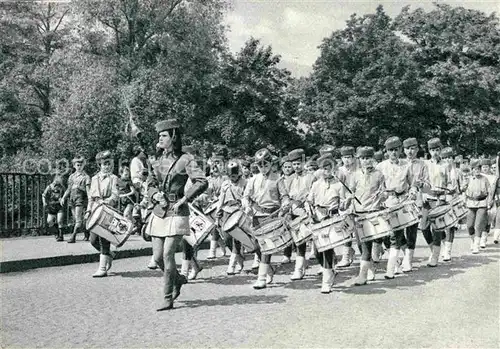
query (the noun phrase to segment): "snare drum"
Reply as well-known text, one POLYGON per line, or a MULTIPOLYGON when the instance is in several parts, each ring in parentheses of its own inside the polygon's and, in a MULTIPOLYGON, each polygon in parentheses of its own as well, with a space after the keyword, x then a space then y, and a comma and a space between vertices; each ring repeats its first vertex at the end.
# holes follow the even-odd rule
POLYGON ((462 197, 459 196, 450 201, 450 204, 454 213, 457 218, 458 222, 459 221, 463 219, 467 216, 468 210, 466 205, 465 202, 462 197))
POLYGON ((304 214, 304 216, 297 217, 290 222, 289 226, 291 235, 294 242, 297 246, 304 244, 312 238, 312 231, 306 226, 305 222, 308 216, 304 214))
POLYGON ((190 235, 184 235, 183 239, 191 245, 196 250, 200 245, 212 231, 216 227, 212 220, 207 217, 193 206, 189 203, 190 215, 189 219, 190 231, 190 235))
POLYGON ((214 202, 212 202, 203 212, 205 215, 209 217, 214 221, 216 220, 216 216, 215 216, 217 205, 218 207, 218 202, 216 201, 214 202))
POLYGON ((292 243, 292 237, 290 231, 283 218, 278 217, 267 220, 254 229, 254 235, 258 242, 262 253, 267 255, 276 253, 282 251, 292 243))
POLYGON ((253 236, 252 229, 252 218, 246 214, 241 210, 237 210, 230 215, 225 221, 222 226, 222 230, 229 235, 241 243, 244 247, 246 251, 250 253, 258 250, 258 244, 256 240, 253 236))
POLYGON ((86 224, 86 229, 95 234, 109 241, 113 246, 120 247, 125 243, 131 234, 133 227, 133 223, 126 218, 118 211, 111 207, 104 204, 99 204, 92 212, 86 224))
POLYGON ((358 226, 357 231, 360 241, 363 242, 371 241, 377 239, 390 235, 393 229, 390 223, 389 216, 387 210, 382 210, 380 211, 371 213, 358 217, 357 220, 358 226))
POLYGON ((354 220, 351 215, 346 215, 342 216, 338 216, 326 219, 318 223, 309 225, 308 228, 312 231, 313 237, 313 241, 319 253, 342 245, 351 241, 352 241, 352 234, 355 228, 354 220))
POLYGON ((401 230, 416 224, 419 222, 419 215, 420 211, 414 202, 404 202, 394 206, 386 209, 390 225, 394 231, 401 230))
POLYGON ((457 218, 453 210, 451 205, 443 205, 430 209, 428 215, 431 227, 435 231, 443 231, 452 227, 456 224, 457 218))

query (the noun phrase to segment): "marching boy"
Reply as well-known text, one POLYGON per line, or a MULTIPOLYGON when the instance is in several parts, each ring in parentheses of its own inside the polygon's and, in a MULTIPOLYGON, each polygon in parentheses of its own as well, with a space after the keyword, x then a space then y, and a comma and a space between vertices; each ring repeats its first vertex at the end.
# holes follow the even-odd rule
MULTIPOLYGON (((104 204, 116 208, 118 205, 119 195, 117 183, 118 183, 118 177, 112 173, 113 167, 112 155, 110 151, 101 151, 96 156, 96 161, 100 167, 100 171, 96 175, 92 177, 89 193, 89 202, 87 207, 86 218, 88 218, 93 210, 100 204, 104 204)), ((100 261, 98 270, 93 275, 93 277, 103 277, 107 276, 107 271, 111 268, 112 258, 110 251, 110 242, 94 233, 90 233, 90 243, 100 252, 100 261)))
POLYGON ((61 204, 61 199, 64 194, 65 190, 62 180, 61 176, 55 176, 52 182, 44 191, 42 195, 43 206, 45 207, 48 213, 47 220, 48 226, 51 231, 56 235, 56 241, 60 242, 64 241, 62 229, 61 228, 63 224, 63 207, 61 204))

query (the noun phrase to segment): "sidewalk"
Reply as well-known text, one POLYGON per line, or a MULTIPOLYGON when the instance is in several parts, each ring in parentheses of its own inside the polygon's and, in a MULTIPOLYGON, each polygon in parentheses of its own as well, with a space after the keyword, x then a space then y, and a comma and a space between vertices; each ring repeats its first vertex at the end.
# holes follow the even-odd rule
MULTIPOLYGON (((30 269, 95 262, 99 261, 99 253, 92 247, 88 241, 82 241, 83 234, 80 234, 76 243, 72 244, 67 243, 68 236, 65 236, 65 242, 56 242, 54 236, 28 237, 0 239, 0 273, 4 273, 28 270, 30 269)), ((118 248, 111 246, 112 251, 117 251, 115 259, 119 259, 152 255, 152 250, 151 243, 145 241, 139 236, 132 235, 122 247, 118 248)), ((205 248, 204 243, 200 248, 205 248)))

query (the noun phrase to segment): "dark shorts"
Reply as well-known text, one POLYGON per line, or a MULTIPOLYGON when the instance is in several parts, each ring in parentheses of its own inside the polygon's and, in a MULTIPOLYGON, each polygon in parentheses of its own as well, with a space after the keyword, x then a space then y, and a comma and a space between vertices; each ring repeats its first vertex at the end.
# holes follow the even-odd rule
POLYGON ((69 201, 69 206, 72 207, 78 207, 85 206, 87 205, 87 201, 84 195, 79 194, 77 195, 71 195, 69 201))
POLYGON ((60 212, 62 212, 62 206, 58 203, 52 203, 47 206, 47 213, 52 215, 56 215, 60 212))

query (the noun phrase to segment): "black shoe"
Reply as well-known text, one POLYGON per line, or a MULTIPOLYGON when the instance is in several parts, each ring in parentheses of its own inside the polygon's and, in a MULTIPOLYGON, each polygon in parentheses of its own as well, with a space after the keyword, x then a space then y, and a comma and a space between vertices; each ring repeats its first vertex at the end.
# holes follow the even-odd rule
POLYGON ((71 238, 66 242, 69 243, 75 243, 76 242, 75 238, 71 238))
POLYGON ((165 299, 161 307, 157 309, 158 313, 160 311, 170 310, 173 309, 173 300, 171 299, 165 299))
POLYGON ((183 275, 179 275, 175 287, 174 285, 173 295, 172 293, 173 300, 177 299, 180 295, 181 286, 189 282, 188 281, 187 278, 183 275))
POLYGON ((63 236, 58 236, 56 239, 57 242, 61 242, 65 240, 64 239, 63 236))

